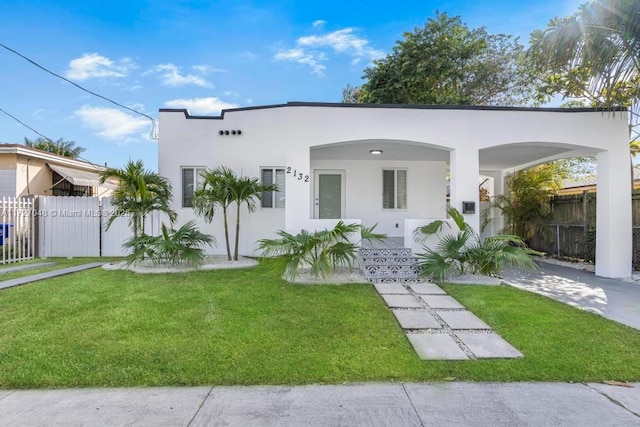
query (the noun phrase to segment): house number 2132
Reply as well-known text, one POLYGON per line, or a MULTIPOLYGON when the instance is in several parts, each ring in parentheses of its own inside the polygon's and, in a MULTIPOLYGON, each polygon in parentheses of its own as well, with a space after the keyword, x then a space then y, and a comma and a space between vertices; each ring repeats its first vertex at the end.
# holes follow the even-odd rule
POLYGON ((293 174, 293 176, 297 178, 297 180, 305 182, 309 182, 309 175, 298 172, 297 169, 292 169, 291 167, 287 167, 286 169, 286 173, 289 174, 293 174))

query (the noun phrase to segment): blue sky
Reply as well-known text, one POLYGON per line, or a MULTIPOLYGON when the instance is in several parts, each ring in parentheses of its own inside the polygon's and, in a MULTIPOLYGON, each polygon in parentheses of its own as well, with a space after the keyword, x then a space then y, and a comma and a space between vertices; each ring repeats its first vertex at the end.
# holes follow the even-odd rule
MULTIPOLYGON (((361 85, 362 70, 374 59, 388 53, 404 32, 420 26, 437 11, 459 16, 471 27, 485 26, 489 32, 519 36, 522 43, 527 44, 532 30, 545 28, 550 18, 569 15, 577 10, 580 0, 495 1, 469 0, 445 1, 245 1, 135 1, 70 1, 0 0, 0 42, 54 71, 91 90, 156 118, 160 107, 188 108, 193 115, 217 115, 221 108, 283 103, 289 101, 316 101, 339 102, 344 85, 361 85)), ((150 121, 85 93, 37 68, 10 52, 0 48, 0 107, 50 138, 72 140, 86 148, 83 158, 96 163, 119 167, 129 159, 142 159, 152 170, 157 168, 157 143, 149 138, 150 121)), ((36 134, 0 112, 0 143, 22 143, 24 137, 37 138, 36 134)))

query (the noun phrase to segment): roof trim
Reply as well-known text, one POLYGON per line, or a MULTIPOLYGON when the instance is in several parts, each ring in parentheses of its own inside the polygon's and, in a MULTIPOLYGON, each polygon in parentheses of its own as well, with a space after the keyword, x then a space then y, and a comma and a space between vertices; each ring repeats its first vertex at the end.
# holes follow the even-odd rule
POLYGON ((0 154, 4 153, 15 154, 38 159, 46 161, 88 170, 101 171, 105 169, 103 166, 82 160, 74 159, 37 149, 17 144, 0 144, 0 154))
POLYGON ((244 111, 290 107, 311 107, 334 108, 358 108, 381 109, 401 109, 424 110, 464 110, 487 111, 515 111, 538 112, 576 113, 593 112, 602 112, 611 111, 615 112, 628 111, 623 107, 617 107, 611 110, 606 110, 598 108, 588 108, 528 107, 498 106, 451 105, 424 105, 402 104, 362 104, 319 102, 288 102, 285 104, 274 104, 261 106, 257 106, 226 109, 221 110, 221 114, 217 116, 200 116, 190 115, 187 109, 162 108, 158 111, 162 113, 183 113, 186 119, 196 119, 219 120, 224 119, 225 113, 231 113, 244 111))

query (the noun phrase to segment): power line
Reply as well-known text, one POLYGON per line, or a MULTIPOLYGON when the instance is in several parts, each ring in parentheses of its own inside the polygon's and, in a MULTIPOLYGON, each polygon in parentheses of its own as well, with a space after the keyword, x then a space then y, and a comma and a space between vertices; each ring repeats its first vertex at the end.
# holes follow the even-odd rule
MULTIPOLYGON (((13 119, 19 123, 23 126, 29 129, 41 137, 50 142, 54 144, 55 144, 55 141, 43 134, 39 132, 32 127, 23 122, 19 119, 6 111, 4 109, 0 108, 0 112, 1 112, 13 119)), ((100 169, 100 167, 92 162, 78 155, 77 157, 82 160, 83 160, 88 163, 93 167, 100 169)), ((53 153, 51 154, 55 154, 57 153, 53 153)))
POLYGON ((128 107, 102 95, 85 88, 74 82, 52 71, 17 51, 1 43, 0 46, 24 59, 44 71, 58 78, 63 80, 80 89, 92 95, 107 101, 117 106, 147 118, 151 121, 152 127, 150 134, 150 139, 155 139, 155 131, 156 127, 154 118, 146 114, 132 108, 128 107))

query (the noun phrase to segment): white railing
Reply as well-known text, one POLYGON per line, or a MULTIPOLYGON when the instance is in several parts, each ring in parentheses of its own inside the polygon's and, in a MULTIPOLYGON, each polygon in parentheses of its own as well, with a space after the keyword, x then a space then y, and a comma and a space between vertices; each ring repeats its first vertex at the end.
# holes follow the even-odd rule
POLYGON ((29 198, 3 197, 0 200, 0 264, 4 264, 33 259, 35 252, 35 213, 33 199, 29 198))

